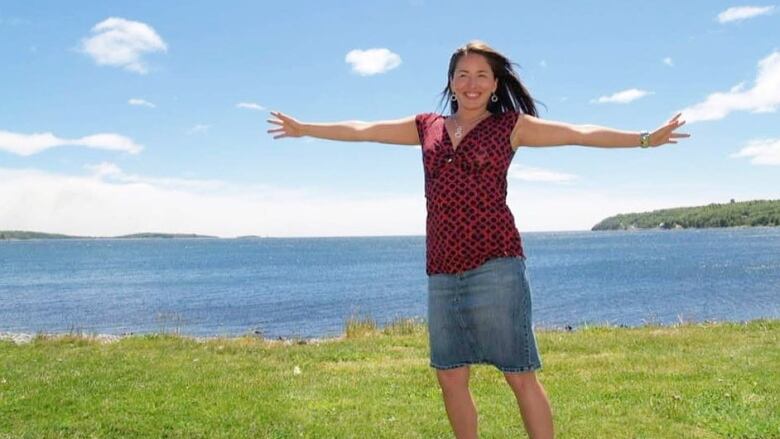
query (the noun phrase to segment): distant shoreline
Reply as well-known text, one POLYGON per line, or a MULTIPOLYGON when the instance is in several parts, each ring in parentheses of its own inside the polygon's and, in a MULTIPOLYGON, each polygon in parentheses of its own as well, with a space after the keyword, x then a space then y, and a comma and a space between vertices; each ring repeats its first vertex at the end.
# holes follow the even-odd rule
MULTIPOLYGON (((37 338, 50 339, 74 338, 97 341, 103 343, 113 343, 127 338, 168 336, 192 340, 198 342, 206 342, 216 340, 231 340, 247 338, 261 339, 268 342, 290 345, 295 344, 313 344, 331 342, 342 340, 348 337, 349 327, 339 335, 319 337, 280 336, 274 337, 264 337, 262 333, 249 331, 239 335, 194 335, 174 331, 128 332, 119 334, 103 333, 92 333, 84 331, 41 332, 26 332, 0 331, 0 342, 10 341, 18 345, 30 343, 37 338)), ((682 320, 672 323, 665 324, 651 320, 641 324, 633 325, 604 322, 589 322, 573 325, 534 326, 536 332, 567 332, 595 328, 618 328, 627 329, 648 327, 669 328, 684 326, 694 326, 728 324, 735 324, 744 325, 764 321, 780 321, 777 317, 759 317, 747 320, 682 320)), ((413 319, 409 319, 415 326, 419 326, 427 330, 427 323, 413 319)), ((374 329, 381 332, 386 327, 375 327, 374 329)))
MULTIPOLYGON (((238 240, 273 240, 296 239, 356 239, 369 238, 373 239, 382 238, 410 238, 415 237, 424 238, 426 235, 376 235, 342 236, 270 236, 249 235, 232 237, 224 237, 208 235, 188 234, 141 233, 117 236, 82 236, 22 231, 0 231, 0 241, 55 240, 116 240, 167 239, 238 240)), ((560 230, 540 231, 526 231, 520 230, 521 235, 539 234, 581 233, 600 232, 634 232, 654 230, 662 231, 685 230, 743 229, 764 228, 773 228, 780 227, 780 225, 736 225, 725 227, 665 227, 661 226, 651 227, 634 227, 599 229, 560 230)))
POLYGON ((108 237, 78 236, 40 232, 24 231, 6 231, 0 230, 0 240, 18 240, 41 239, 151 239, 180 239, 184 238, 191 239, 220 239, 215 236, 192 234, 160 233, 140 233, 108 237))

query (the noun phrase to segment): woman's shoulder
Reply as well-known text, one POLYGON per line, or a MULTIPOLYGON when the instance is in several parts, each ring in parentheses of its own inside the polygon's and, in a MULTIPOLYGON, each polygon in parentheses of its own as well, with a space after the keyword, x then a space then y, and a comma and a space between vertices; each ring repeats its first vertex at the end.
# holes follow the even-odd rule
POLYGON ((425 113, 420 113, 415 116, 415 120, 419 122, 423 122, 430 123, 435 121, 439 119, 443 119, 446 117, 441 114, 432 112, 423 112, 425 113))
POLYGON ((420 113, 415 116, 415 122, 417 127, 419 131, 424 131, 435 125, 440 121, 444 121, 445 117, 439 113, 427 112, 425 113, 420 113))
POLYGON ((509 110, 495 115, 498 124, 502 127, 513 129, 517 122, 520 116, 519 112, 513 110, 509 110))
POLYGON ((426 137, 431 137, 430 141, 435 141, 438 135, 437 132, 441 132, 444 130, 438 130, 434 128, 439 120, 444 121, 444 116, 438 113, 427 112, 418 114, 415 117, 415 121, 418 132, 420 143, 424 145, 426 142, 426 137))

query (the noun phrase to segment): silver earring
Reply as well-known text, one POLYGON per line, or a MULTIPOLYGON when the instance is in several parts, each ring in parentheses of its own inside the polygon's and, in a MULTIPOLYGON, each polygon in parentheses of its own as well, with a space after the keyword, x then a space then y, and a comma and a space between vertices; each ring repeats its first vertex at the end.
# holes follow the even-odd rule
POLYGON ((452 102, 456 102, 457 100, 456 96, 453 93, 451 96, 451 100, 452 102))
POLYGON ((494 92, 490 98, 491 102, 495 103, 498 102, 498 98, 494 92))

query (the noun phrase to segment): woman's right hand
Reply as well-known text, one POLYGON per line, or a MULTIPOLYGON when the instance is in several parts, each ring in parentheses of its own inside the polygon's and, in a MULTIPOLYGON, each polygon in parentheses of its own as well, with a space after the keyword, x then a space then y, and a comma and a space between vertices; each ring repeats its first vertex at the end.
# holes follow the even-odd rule
POLYGON ((303 126, 299 121, 280 112, 272 111, 270 115, 274 116, 266 121, 279 127, 267 130, 268 133, 273 135, 273 139, 276 139, 290 137, 300 137, 304 135, 303 130, 303 126))

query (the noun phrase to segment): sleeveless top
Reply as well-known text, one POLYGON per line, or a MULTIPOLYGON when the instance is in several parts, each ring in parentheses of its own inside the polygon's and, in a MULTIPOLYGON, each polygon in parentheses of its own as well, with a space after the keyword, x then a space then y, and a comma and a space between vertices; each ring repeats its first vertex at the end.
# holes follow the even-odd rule
POLYGON ((460 273, 478 267, 488 260, 496 257, 515 256, 524 257, 520 235, 515 225, 513 216, 506 203, 507 189, 507 172, 514 153, 509 138, 519 116, 515 111, 490 115, 465 134, 455 151, 444 124, 445 117, 439 114, 427 113, 416 115, 415 120, 421 146, 424 169, 427 214, 426 229, 426 271, 428 275, 443 273, 460 273))

